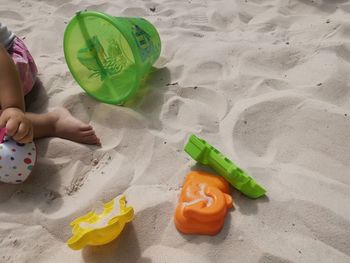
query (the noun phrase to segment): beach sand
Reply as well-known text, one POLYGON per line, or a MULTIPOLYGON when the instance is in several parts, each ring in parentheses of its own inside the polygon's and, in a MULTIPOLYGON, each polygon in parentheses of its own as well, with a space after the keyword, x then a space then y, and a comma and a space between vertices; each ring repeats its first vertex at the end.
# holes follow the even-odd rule
POLYGON ((135 262, 140 263, 248 262, 270 263, 295 262, 350 262, 350 2, 343 0, 220 0, 143 0, 127 1, 55 0, 45 1, 23 0, 10 1, 0 0, 1 21, 25 41, 37 63, 42 84, 37 90, 29 109, 35 112, 44 112, 57 106, 65 106, 75 116, 93 125, 102 142, 102 147, 88 146, 56 138, 37 140, 38 163, 31 177, 22 185, 0 185, 0 263, 29 263, 81 263, 135 262), (65 62, 62 45, 64 29, 75 12, 84 9, 102 11, 115 16, 141 16, 152 22, 159 31, 162 41, 162 53, 137 99, 125 107, 102 104, 89 97, 73 79, 65 62), (267 196, 256 200, 249 199, 232 189, 235 208, 228 213, 222 231, 216 236, 181 235, 174 227, 173 215, 184 178, 191 169, 195 169, 195 162, 182 150, 192 132, 208 141, 240 166, 268 190, 267 196), (72 251, 65 243, 71 236, 70 221, 123 193, 135 210, 135 218, 115 241, 103 247, 89 247, 81 251, 72 251))

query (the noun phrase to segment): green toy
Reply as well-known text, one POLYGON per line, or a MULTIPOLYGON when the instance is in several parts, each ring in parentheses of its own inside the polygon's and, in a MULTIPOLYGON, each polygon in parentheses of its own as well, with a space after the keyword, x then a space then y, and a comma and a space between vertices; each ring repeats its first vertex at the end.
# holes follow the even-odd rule
POLYGON ((142 18, 116 17, 111 16, 98 12, 85 11, 83 12, 78 12, 68 25, 64 34, 64 52, 67 64, 71 73, 80 86, 90 95, 96 99, 106 103, 115 104, 122 104, 127 100, 133 96, 139 87, 142 80, 147 74, 160 55, 161 45, 160 39, 158 33, 152 24, 142 18))
POLYGON ((194 135, 191 135, 187 144, 185 147, 185 151, 195 160, 201 164, 210 166, 212 168, 222 176, 233 186, 244 194, 251 198, 258 198, 262 196, 266 193, 265 189, 257 183, 248 175, 238 167, 230 160, 224 156, 216 149, 204 140, 199 138, 194 135))

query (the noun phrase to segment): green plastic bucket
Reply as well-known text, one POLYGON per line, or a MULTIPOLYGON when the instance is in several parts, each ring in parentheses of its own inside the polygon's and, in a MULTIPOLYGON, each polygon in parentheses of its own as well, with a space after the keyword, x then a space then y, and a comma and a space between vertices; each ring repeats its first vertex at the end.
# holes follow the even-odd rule
POLYGON ((144 78, 160 55, 161 45, 159 35, 154 26, 149 22, 142 18, 120 17, 115 17, 99 12, 85 11, 83 12, 78 12, 68 25, 64 34, 64 53, 67 64, 71 73, 80 86, 91 96, 100 101, 111 104, 122 104, 134 95, 140 85, 141 80, 144 78))

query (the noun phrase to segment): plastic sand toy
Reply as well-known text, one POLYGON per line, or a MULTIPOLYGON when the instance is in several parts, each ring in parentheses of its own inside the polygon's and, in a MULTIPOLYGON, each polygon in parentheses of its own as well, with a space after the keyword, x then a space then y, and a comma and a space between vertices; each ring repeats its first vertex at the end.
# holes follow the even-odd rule
POLYGON ((73 236, 67 241, 69 247, 75 250, 79 250, 88 245, 94 246, 107 244, 117 238, 124 228, 125 224, 133 220, 134 215, 134 211, 132 207, 126 205, 126 200, 124 195, 120 195, 104 205, 104 209, 102 213, 98 214, 91 212, 74 220, 71 224, 73 236))
POLYGON ((207 165, 214 169, 216 172, 222 176, 234 187, 250 198, 258 198, 266 194, 266 190, 256 182, 246 173, 238 167, 230 160, 224 156, 216 149, 204 140, 199 138, 194 135, 191 135, 187 144, 185 147, 185 151, 195 160, 203 165, 207 165))
POLYGON ((160 54, 161 44, 158 33, 153 25, 143 18, 115 17, 99 12, 83 11, 76 14, 66 28, 64 36, 64 52, 67 64, 73 76, 80 86, 90 95, 96 99, 106 103, 115 104, 122 104, 127 100, 133 96, 139 87, 141 80, 145 77, 160 54))
POLYGON ((174 220, 176 226, 179 231, 186 234, 198 234, 215 235, 220 231, 224 224, 224 219, 229 208, 233 206, 232 201, 232 197, 229 195, 230 189, 228 184, 224 178, 204 172, 193 171, 186 177, 180 196, 178 205, 176 209, 174 220))
POLYGON ((11 139, 10 137, 6 136, 6 129, 3 127, 0 131, 0 182, 14 184, 23 183, 31 174, 36 162, 36 154, 37 156, 36 148, 34 142, 25 144, 18 143, 11 139))

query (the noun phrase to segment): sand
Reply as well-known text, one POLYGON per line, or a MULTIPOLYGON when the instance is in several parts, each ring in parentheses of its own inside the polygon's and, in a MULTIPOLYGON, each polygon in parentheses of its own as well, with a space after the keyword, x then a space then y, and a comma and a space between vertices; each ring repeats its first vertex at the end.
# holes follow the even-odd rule
POLYGON ((56 138, 37 140, 38 163, 31 177, 22 185, 0 185, 0 263, 33 262, 37 263, 58 262, 88 263, 131 262, 143 263, 160 262, 241 262, 350 262, 350 33, 350 2, 343 0, 241 0, 233 1, 185 0, 112 1, 70 0, 45 1, 23 0, 10 1, 0 0, 0 19, 25 41, 38 64, 42 85, 30 106, 31 111, 43 112, 57 106, 64 106, 76 116, 94 126, 102 141, 102 147, 87 146, 56 138), (116 16, 143 16, 154 24, 160 32, 163 47, 161 56, 156 65, 157 70, 151 74, 137 100, 126 107, 107 105, 97 102, 86 94, 73 79, 65 62, 62 46, 63 33, 67 23, 76 11, 85 9, 103 11, 116 16), (256 200, 247 199, 237 191, 232 191, 235 207, 228 213, 223 230, 214 237, 179 234, 172 220, 183 180, 195 164, 183 150, 188 137, 192 132, 214 145, 268 189, 267 197, 256 200), (102 247, 90 247, 80 251, 73 251, 64 244, 70 236, 70 220, 123 193, 135 210, 135 218, 116 241, 102 247))

